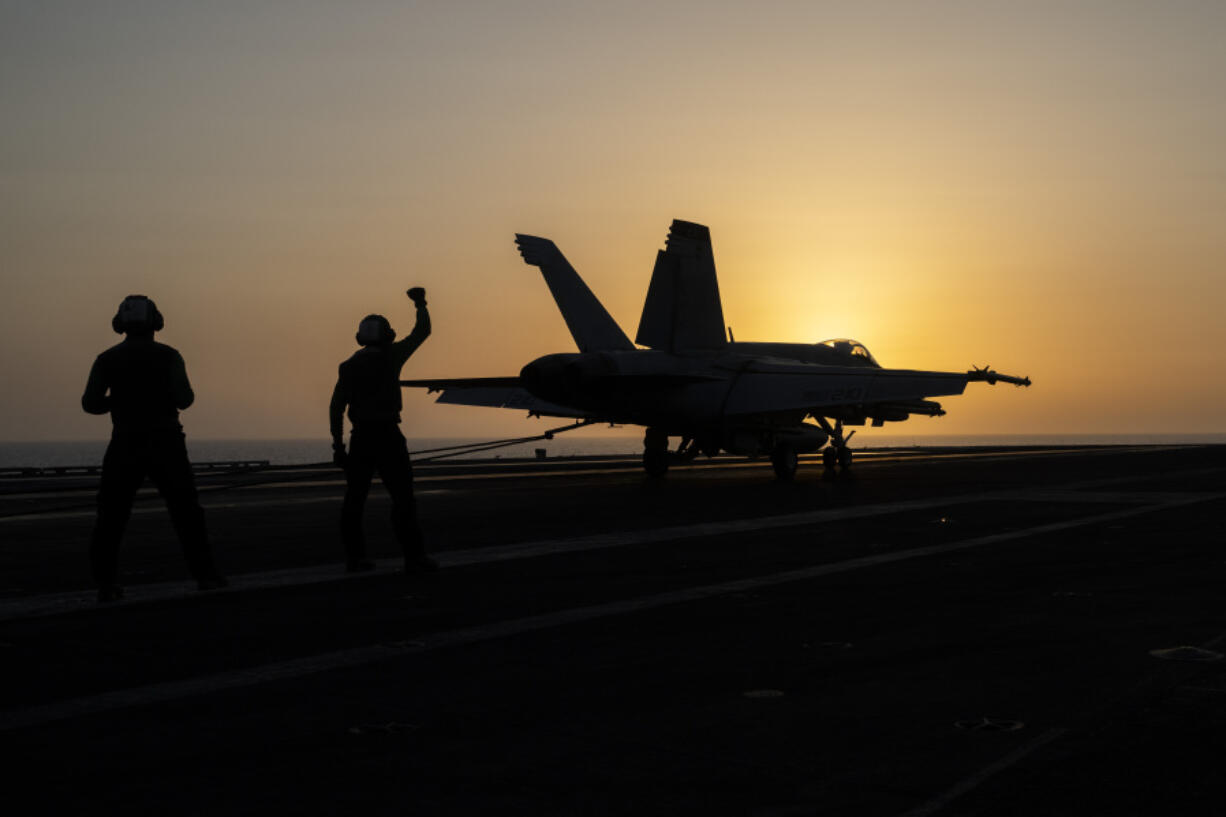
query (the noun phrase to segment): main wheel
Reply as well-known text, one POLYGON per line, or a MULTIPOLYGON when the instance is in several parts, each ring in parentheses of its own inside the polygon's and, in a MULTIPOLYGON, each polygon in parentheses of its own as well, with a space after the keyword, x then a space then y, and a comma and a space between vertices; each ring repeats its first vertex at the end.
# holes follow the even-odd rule
POLYGON ((643 466, 648 476, 657 477, 663 476, 667 471, 669 466, 669 452, 665 449, 645 449, 643 456, 643 466))
POLYGON ((648 475, 654 477, 661 477, 667 472, 669 465, 668 436, 659 429, 647 428, 644 443, 643 466, 648 475))
POLYGON ((796 451, 792 446, 781 443, 775 446, 772 452, 771 461, 777 479, 781 481, 790 481, 794 478, 798 465, 798 456, 796 451))
POLYGON ((828 470, 833 470, 836 466, 838 462, 838 450, 832 446, 827 446, 822 453, 824 467, 828 470))

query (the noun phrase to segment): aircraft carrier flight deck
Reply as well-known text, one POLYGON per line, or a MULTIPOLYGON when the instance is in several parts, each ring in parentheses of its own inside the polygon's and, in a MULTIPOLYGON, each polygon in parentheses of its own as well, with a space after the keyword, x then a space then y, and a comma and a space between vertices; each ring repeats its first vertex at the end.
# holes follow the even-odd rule
POLYGON ((439 573, 405 576, 387 517, 390 504, 376 484, 367 508, 367 533, 377 572, 346 574, 337 531, 344 481, 330 468, 238 469, 197 475, 214 552, 230 588, 195 591, 161 501, 148 487, 139 497, 121 550, 123 601, 96 604, 86 555, 96 474, 0 477, 0 642, 6 811, 13 814, 778 815, 1155 815, 1218 813, 1226 793, 1226 548, 1226 446, 1190 446, 913 449, 862 451, 849 474, 829 477, 818 458, 803 458, 794 482, 776 482, 769 461, 699 460, 650 479, 635 458, 508 460, 419 465, 415 482, 422 525, 439 573))

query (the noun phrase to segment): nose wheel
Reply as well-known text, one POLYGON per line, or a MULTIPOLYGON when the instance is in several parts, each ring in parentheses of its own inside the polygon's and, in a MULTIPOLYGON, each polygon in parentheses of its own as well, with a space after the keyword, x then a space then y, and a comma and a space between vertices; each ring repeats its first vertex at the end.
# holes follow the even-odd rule
POLYGON ((822 453, 824 466, 828 474, 834 472, 836 468, 843 473, 850 471, 853 459, 853 451, 847 446, 855 431, 844 435, 842 421, 838 419, 832 427, 825 417, 818 417, 819 423, 829 436, 829 443, 822 453))
POLYGON ((836 447, 832 445, 823 450, 823 463, 825 468, 832 470, 836 468, 846 471, 850 469, 853 459, 853 452, 847 447, 836 447))

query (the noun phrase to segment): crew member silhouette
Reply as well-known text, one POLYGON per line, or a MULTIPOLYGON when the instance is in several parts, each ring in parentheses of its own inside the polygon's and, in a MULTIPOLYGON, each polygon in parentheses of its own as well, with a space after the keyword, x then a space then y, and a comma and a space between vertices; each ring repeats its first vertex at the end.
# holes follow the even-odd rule
POLYGON ((341 535, 348 572, 372 571, 374 564, 367 556, 362 519, 365 502, 376 469, 392 501, 392 525, 404 555, 405 573, 436 571, 437 563, 426 555, 416 512, 411 465, 404 438, 399 429, 402 401, 399 380, 402 366, 432 331, 423 287, 414 287, 406 292, 416 306, 416 322, 411 334, 396 343, 396 334, 385 316, 371 314, 362 319, 355 338, 362 347, 339 366, 339 375, 330 403, 329 416, 335 463, 345 470, 347 485, 341 516, 341 535), (343 439, 343 417, 347 406, 352 427, 348 454, 343 439))
POLYGON ((123 592, 118 582, 118 551, 136 493, 147 475, 164 499, 191 573, 201 591, 227 586, 226 580, 216 571, 208 542, 203 511, 200 507, 178 413, 194 403, 194 395, 187 377, 184 361, 177 349, 154 341, 153 334, 164 327, 163 317, 152 300, 140 294, 125 297, 112 321, 112 329, 126 338, 100 355, 93 364, 82 400, 83 410, 94 415, 110 414, 113 427, 111 440, 105 453, 97 502, 97 517, 91 539, 90 554, 93 577, 98 587, 98 602, 108 602, 122 598, 123 592))

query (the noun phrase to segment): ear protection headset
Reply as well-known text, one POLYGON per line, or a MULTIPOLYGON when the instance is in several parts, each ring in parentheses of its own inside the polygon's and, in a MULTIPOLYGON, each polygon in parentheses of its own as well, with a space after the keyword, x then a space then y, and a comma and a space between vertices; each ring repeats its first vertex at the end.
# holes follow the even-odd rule
POLYGON ((129 295, 121 303, 111 323, 113 331, 122 335, 130 329, 139 329, 144 328, 159 332, 164 326, 164 319, 153 300, 143 295, 129 295))
POLYGON ((365 346, 391 344, 395 339, 396 333, 386 318, 381 315, 373 314, 365 317, 361 322, 355 337, 358 344, 365 346))

